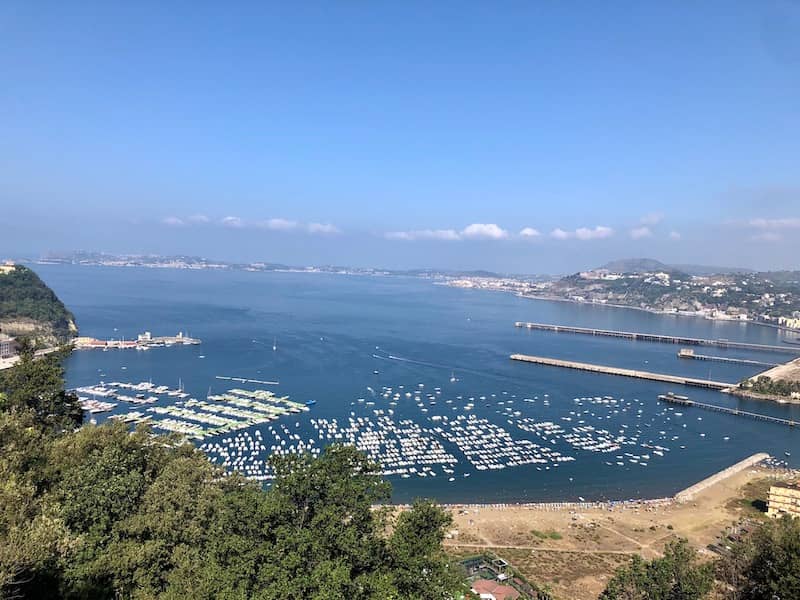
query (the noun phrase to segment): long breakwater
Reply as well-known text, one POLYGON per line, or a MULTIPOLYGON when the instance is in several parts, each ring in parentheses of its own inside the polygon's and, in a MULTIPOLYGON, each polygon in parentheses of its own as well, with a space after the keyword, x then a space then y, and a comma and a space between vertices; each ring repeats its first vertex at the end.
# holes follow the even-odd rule
POLYGON ((681 385, 686 385, 718 390, 723 390, 735 387, 734 383, 723 382, 673 375, 664 374, 593 364, 520 354, 514 354, 510 356, 511 360, 557 367, 575 369, 590 372, 650 380, 681 385))
POLYGON ((793 347, 774 345, 769 345, 732 341, 725 339, 707 339, 677 336, 589 328, 518 321, 514 325, 519 328, 525 328, 529 330, 536 330, 597 336, 612 337, 634 340, 695 346, 713 346, 723 348, 748 350, 752 351, 777 352, 791 354, 800 354, 800 347, 793 347))

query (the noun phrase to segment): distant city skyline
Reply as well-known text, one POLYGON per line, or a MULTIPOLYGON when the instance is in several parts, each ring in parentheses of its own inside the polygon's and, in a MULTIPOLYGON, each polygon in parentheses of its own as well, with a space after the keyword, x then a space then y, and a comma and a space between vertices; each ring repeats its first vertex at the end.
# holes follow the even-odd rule
POLYGON ((0 10, 4 91, 0 96, 0 254, 25 256, 80 249, 118 253, 189 254, 224 260, 387 268, 483 269, 513 273, 569 273, 626 257, 651 257, 666 262, 766 269, 800 269, 800 3, 768 0, 759 3, 710 1, 701 5, 537 5, 511 2, 500 9, 475 3, 332 4, 151 7, 140 5, 7 3, 0 10))

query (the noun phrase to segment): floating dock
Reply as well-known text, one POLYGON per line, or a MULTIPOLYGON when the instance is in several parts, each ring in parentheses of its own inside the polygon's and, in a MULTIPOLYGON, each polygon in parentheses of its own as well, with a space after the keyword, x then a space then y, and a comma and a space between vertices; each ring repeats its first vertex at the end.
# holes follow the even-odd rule
POLYGON ((232 381, 242 383, 253 383, 263 385, 279 385, 279 381, 268 381, 228 376, 216 375, 215 377, 216 379, 232 381))
POLYGON ((736 387, 733 383, 715 381, 636 370, 613 367, 593 364, 520 354, 514 354, 509 357, 517 361, 579 370, 597 373, 614 375, 684 385, 720 390, 736 387))
POLYGON ((660 401, 688 407, 696 407, 704 409, 738 416, 742 416, 755 419, 793 427, 799 425, 800 422, 788 419, 784 419, 767 415, 726 407, 699 402, 694 401, 684 396, 680 396, 673 394, 666 394, 657 396, 660 401))
POLYGON ((758 366, 771 367, 778 366, 779 363, 771 363, 746 359, 723 357, 697 354, 691 349, 687 349, 683 348, 677 354, 678 358, 687 359, 709 361, 758 366))
POLYGON ((796 354, 800 353, 800 347, 795 348, 779 345, 766 345, 732 341, 724 339, 715 340, 677 336, 609 330, 537 323, 517 321, 514 325, 519 328, 526 328, 530 330, 537 330, 619 338, 662 343, 680 344, 686 346, 712 346, 724 348, 755 351, 774 352, 796 354))

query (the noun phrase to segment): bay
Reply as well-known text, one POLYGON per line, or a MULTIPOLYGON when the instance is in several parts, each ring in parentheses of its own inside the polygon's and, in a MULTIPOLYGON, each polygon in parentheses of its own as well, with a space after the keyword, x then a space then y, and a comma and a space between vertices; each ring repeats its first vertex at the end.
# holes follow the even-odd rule
MULTIPOLYGON (((172 335, 179 330, 202 339, 202 345, 135 351, 74 351, 65 363, 70 388, 106 381, 150 381, 176 388, 178 383, 199 400, 233 386, 216 375, 280 381, 273 390, 300 402, 317 401, 308 413, 286 416, 285 425, 305 438, 316 436, 310 419, 348 420, 351 414, 376 420, 373 410, 389 410, 380 388, 442 390, 433 406, 424 399, 427 413, 405 396, 396 403, 394 420, 408 419, 429 430, 439 425, 433 416, 466 417, 464 406, 474 397, 473 417, 503 428, 517 444, 544 440, 518 426, 521 419, 554 423, 566 431, 589 425, 616 433, 640 431, 638 443, 668 447, 663 457, 650 456, 645 466, 611 455, 576 449, 562 438, 544 444, 576 459, 545 471, 528 464, 495 471, 477 471, 453 443, 441 442, 458 460, 454 481, 437 471, 437 477, 392 478, 395 502, 422 496, 445 502, 520 502, 665 497, 755 452, 800 456, 797 431, 792 428, 696 409, 668 410, 656 397, 671 390, 699 401, 800 420, 800 407, 740 399, 712 391, 512 362, 508 355, 522 353, 734 382, 762 370, 755 366, 680 360, 674 345, 515 329, 514 321, 529 321, 780 345, 780 332, 761 326, 574 303, 525 299, 508 294, 446 287, 427 279, 323 274, 32 265, 74 313, 82 334, 102 338, 132 338, 146 329, 156 335, 172 335), (614 412, 614 405, 574 400, 609 396, 627 410, 614 412), (370 395, 368 387, 377 392, 373 407, 357 401, 370 395)), ((788 360, 791 355, 703 348, 701 353, 777 362, 788 360)), ((637 445, 614 453, 653 454, 637 445)))

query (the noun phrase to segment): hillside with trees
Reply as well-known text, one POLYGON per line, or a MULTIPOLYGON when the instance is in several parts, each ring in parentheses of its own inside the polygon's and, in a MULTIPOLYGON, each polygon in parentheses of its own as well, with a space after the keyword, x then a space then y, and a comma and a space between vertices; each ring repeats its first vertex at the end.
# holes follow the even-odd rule
POLYGON ((307 456, 282 457, 274 461, 277 478, 269 491, 237 475, 228 476, 193 446, 176 438, 154 437, 146 427, 131 433, 124 423, 77 427, 82 418, 75 396, 64 392, 61 366, 51 355, 34 360, 29 352, 15 368, 0 372, 0 598, 73 599, 198 599, 374 600, 447 598, 460 595, 464 582, 442 550, 442 541, 451 517, 438 506, 422 499, 400 514, 372 508, 389 499, 390 485, 380 478, 378 467, 351 447, 331 446, 317 460, 307 456))
POLYGON ((54 345, 65 342, 77 332, 73 315, 50 288, 30 268, 16 264, 13 268, 0 271, 0 330, 10 335, 25 336, 42 345, 54 345))

